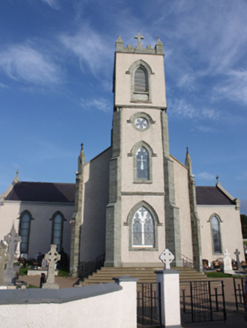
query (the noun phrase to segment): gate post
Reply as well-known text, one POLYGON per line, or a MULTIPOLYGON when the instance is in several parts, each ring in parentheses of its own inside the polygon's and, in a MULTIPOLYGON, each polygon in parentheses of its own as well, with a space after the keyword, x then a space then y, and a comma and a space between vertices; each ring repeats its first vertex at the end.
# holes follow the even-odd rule
POLYGON ((179 277, 179 271, 175 270, 167 269, 169 270, 163 270, 155 271, 156 275, 157 283, 160 283, 161 303, 160 309, 161 313, 161 327, 172 328, 182 328, 181 324, 180 303, 179 277))

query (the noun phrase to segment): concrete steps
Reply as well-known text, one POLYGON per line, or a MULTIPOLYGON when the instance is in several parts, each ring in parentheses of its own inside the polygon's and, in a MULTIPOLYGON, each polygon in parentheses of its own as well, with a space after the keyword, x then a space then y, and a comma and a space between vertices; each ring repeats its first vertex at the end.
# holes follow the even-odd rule
MULTIPOLYGON (((101 283, 105 283, 112 282, 113 277, 125 276, 129 276, 134 277, 139 279, 138 282, 156 282, 156 276, 155 271, 164 269, 161 267, 114 267, 116 268, 110 267, 102 267, 101 269, 91 275, 87 278, 80 282, 80 285, 89 285, 101 283)), ((172 268, 179 271, 180 271, 180 282, 189 281, 195 281, 208 280, 208 278, 202 273, 192 269, 184 268, 172 268)))

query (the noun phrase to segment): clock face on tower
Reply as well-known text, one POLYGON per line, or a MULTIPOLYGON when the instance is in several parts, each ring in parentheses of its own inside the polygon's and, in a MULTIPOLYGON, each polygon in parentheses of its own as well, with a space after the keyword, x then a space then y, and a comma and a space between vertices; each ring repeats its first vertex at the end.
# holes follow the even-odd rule
POLYGON ((148 125, 148 121, 147 119, 143 117, 138 117, 140 118, 137 118, 134 122, 135 127, 140 130, 144 130, 147 129, 148 125))

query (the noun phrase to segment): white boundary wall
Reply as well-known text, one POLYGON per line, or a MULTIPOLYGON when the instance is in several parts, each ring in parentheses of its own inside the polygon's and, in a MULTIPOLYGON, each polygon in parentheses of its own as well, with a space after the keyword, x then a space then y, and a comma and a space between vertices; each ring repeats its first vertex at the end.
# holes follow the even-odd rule
POLYGON ((36 289, 30 290, 5 290, 0 292, 0 328, 24 328, 28 327, 43 328, 66 328, 70 327, 77 328, 77 327, 94 328, 98 327, 103 328, 107 328, 111 327, 118 328, 137 328, 136 309, 136 279, 128 277, 115 278, 116 283, 103 284, 83 287, 54 290, 36 289))

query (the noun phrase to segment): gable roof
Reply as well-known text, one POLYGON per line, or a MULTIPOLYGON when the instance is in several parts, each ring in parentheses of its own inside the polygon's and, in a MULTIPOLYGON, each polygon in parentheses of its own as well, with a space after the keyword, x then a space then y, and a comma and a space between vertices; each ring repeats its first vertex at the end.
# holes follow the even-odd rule
POLYGON ((74 203, 75 197, 75 183, 53 183, 31 182, 17 182, 12 189, 5 199, 7 200, 24 201, 52 202, 70 203, 74 203))
POLYGON ((235 202, 229 199, 220 189, 215 186, 196 186, 196 191, 197 205, 235 205, 235 202))

